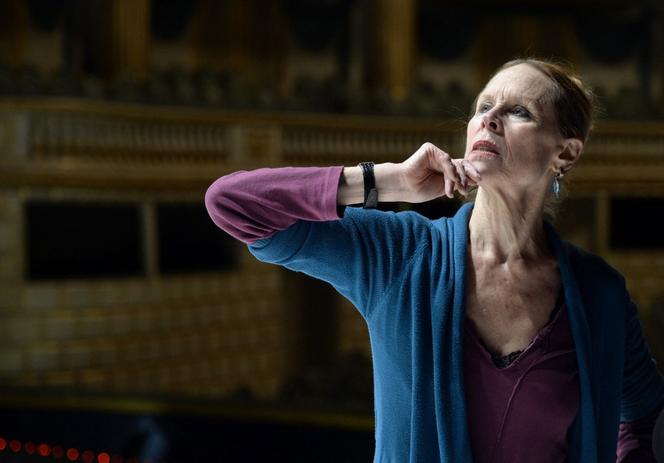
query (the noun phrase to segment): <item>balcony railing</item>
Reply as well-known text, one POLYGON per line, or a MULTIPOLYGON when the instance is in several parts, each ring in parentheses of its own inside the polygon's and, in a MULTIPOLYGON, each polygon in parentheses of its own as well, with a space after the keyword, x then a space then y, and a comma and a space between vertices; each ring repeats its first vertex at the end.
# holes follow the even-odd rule
MULTIPOLYGON (((173 107, 161 107, 67 99, 6 101, 0 102, 0 180, 15 184, 87 184, 91 186, 194 188, 201 187, 227 170, 287 165, 353 165, 362 160, 398 162, 405 159, 425 141, 431 141, 457 158, 463 155, 465 143, 465 128, 462 122, 436 119, 330 115, 305 113, 228 111, 173 107)), ((597 188, 644 193, 664 192, 664 122, 601 121, 592 135, 582 159, 571 174, 576 191, 591 192, 597 188)))

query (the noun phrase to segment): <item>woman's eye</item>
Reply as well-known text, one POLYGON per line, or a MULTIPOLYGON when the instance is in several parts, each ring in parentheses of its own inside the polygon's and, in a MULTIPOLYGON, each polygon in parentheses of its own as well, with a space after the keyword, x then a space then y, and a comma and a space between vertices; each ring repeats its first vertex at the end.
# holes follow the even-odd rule
POLYGON ((522 117, 529 117, 530 114, 529 113, 525 108, 517 106, 517 107, 512 108, 511 112, 517 116, 522 117))
POLYGON ((490 107, 491 106, 487 103, 483 103, 478 106, 478 112, 482 113, 487 111, 490 107))

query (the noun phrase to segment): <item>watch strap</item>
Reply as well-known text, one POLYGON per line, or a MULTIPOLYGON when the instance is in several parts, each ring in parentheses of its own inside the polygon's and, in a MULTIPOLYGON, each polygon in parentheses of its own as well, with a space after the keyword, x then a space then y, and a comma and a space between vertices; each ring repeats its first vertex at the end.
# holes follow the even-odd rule
POLYGON ((378 192, 375 183, 374 166, 374 162, 360 162, 359 165, 362 169, 364 182, 364 201, 363 208, 367 209, 372 208, 376 208, 378 204, 378 192))

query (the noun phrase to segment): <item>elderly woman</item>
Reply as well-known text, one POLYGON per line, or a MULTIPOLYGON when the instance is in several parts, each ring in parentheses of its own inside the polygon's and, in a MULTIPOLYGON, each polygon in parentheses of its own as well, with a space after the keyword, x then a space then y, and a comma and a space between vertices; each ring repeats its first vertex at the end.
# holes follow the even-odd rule
POLYGON ((653 461, 651 433, 664 401, 664 383, 643 339, 638 316, 621 275, 600 258, 560 239, 544 212, 559 193, 561 177, 578 162, 592 124, 590 95, 579 79, 557 64, 536 60, 516 60, 503 65, 478 95, 468 127, 464 159, 456 159, 428 142, 402 163, 362 163, 356 167, 269 168, 236 172, 214 181, 204 198, 210 217, 220 228, 245 243, 256 258, 326 281, 353 303, 368 324, 374 372, 376 462, 576 462, 653 461), (377 201, 420 202, 472 191, 477 195, 452 217, 430 220, 414 212, 385 212, 374 209, 377 201), (343 207, 363 203, 365 207, 343 207))

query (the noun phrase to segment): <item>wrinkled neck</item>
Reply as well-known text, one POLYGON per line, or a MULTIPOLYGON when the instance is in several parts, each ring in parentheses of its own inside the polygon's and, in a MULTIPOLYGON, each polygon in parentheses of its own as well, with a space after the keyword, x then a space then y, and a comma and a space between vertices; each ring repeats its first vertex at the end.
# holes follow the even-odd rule
POLYGON ((510 196, 500 192, 488 192, 480 187, 469 223, 469 230, 470 234, 469 243, 474 257, 497 263, 504 263, 537 260, 549 254, 543 222, 543 210, 544 198, 538 199, 528 195, 510 196))

